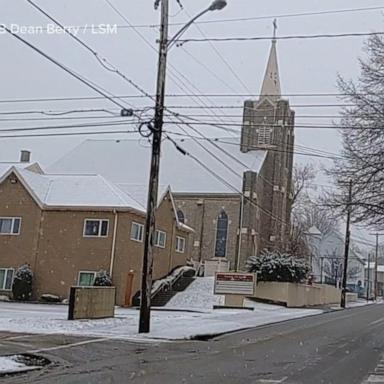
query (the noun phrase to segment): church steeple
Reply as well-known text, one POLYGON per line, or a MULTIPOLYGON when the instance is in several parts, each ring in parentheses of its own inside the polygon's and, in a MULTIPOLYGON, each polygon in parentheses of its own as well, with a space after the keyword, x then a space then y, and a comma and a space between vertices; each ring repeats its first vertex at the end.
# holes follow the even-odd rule
POLYGON ((273 36, 272 45, 269 57, 267 67, 262 86, 261 93, 261 98, 268 97, 275 102, 281 98, 281 91, 279 71, 278 65, 276 43, 276 38, 277 24, 275 19, 274 22, 274 31, 273 36))

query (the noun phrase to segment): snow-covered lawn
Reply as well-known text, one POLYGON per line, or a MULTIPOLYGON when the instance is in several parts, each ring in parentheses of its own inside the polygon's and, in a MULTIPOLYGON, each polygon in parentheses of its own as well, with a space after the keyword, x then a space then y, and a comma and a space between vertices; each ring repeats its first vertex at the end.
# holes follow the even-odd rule
MULTIPOLYGON (((248 302, 254 307, 254 311, 225 309, 213 310, 212 305, 222 303, 222 298, 213 296, 213 279, 207 278, 199 278, 184 292, 174 297, 167 307, 160 310, 152 310, 151 333, 143 337, 147 339, 167 339, 171 340, 188 339, 196 336, 218 334, 311 315, 320 314, 322 310, 300 309, 289 309, 279 306, 248 302), (195 310, 199 312, 188 312, 183 310, 195 310)), ((135 309, 116 308, 116 317, 112 319, 77 321, 66 321, 68 306, 60 305, 24 304, 4 302, 0 302, 0 331, 49 334, 64 334, 136 340, 144 339, 137 333, 138 327, 139 312, 135 309)))

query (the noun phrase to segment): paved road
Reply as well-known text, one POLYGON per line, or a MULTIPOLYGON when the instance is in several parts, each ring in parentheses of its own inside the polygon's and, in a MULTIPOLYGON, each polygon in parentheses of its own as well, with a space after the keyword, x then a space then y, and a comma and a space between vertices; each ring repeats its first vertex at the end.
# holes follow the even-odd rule
POLYGON ((113 383, 174 384, 185 383, 213 384, 261 383, 310 384, 360 384, 366 381, 382 363, 384 351, 384 305, 374 305, 343 311, 334 312, 236 333, 208 341, 177 342, 153 344, 136 344, 124 341, 77 338, 60 336, 0 335, 0 354, 5 354, 44 349, 40 354, 54 361, 54 365, 41 371, 15 377, 0 379, 0 383, 35 383, 58 384, 77 383, 81 384, 96 383, 108 384, 113 383))

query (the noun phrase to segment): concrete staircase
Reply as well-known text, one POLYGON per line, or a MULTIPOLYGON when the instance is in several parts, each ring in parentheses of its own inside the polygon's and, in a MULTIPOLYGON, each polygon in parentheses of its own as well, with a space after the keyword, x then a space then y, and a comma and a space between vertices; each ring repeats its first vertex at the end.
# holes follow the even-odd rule
POLYGON ((166 305, 177 293, 183 291, 194 281, 195 277, 186 277, 182 276, 174 283, 172 287, 168 287, 161 290, 154 295, 151 300, 151 306, 157 307, 161 307, 166 305))

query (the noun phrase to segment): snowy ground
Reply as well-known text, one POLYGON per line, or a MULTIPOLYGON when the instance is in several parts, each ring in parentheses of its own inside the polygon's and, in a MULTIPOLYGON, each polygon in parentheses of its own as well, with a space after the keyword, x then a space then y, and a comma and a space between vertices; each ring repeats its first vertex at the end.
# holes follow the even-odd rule
MULTIPOLYGON (((254 311, 221 309, 216 311, 212 309, 213 304, 221 304, 222 298, 213 295, 213 279, 207 278, 199 278, 184 292, 173 298, 166 308, 152 311, 151 332, 145 339, 166 339, 170 340, 189 339, 196 336, 217 334, 244 329, 277 322, 322 313, 322 310, 300 309, 289 309, 279 306, 248 302, 254 307, 254 311), (182 309, 194 310, 197 312, 187 312, 182 309)), ((63 305, 24 304, 5 302, 0 302, 0 331, 49 334, 64 334, 135 340, 143 340, 143 335, 139 336, 137 332, 139 314, 136 309, 116 308, 116 317, 112 319, 77 321, 66 321, 68 307, 63 305)))
POLYGON ((7 373, 22 372, 28 370, 33 370, 39 368, 37 367, 31 366, 27 366, 17 360, 17 356, 10 357, 4 356, 6 357, 0 357, 0 375, 9 374, 7 373))
POLYGON ((212 310, 214 305, 220 305, 224 304, 224 297, 219 295, 213 295, 214 283, 214 277, 209 277, 207 278, 197 278, 184 292, 180 292, 170 300, 166 307, 169 308, 196 309, 194 310, 212 310))

